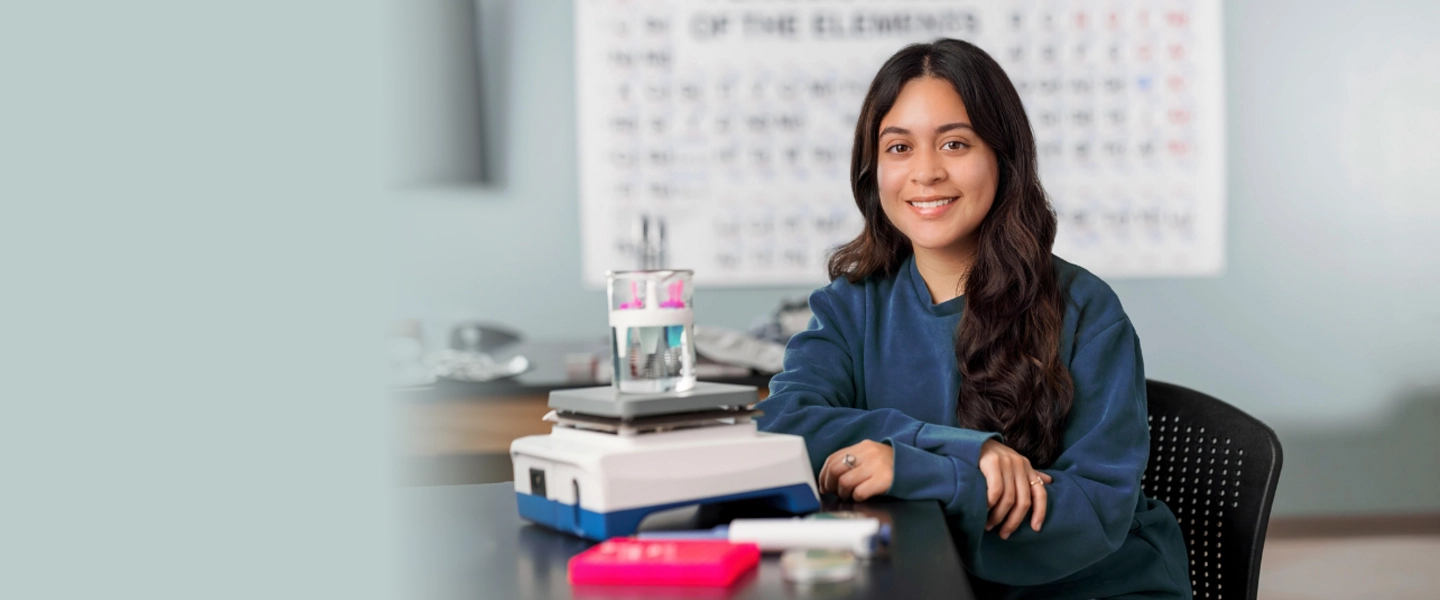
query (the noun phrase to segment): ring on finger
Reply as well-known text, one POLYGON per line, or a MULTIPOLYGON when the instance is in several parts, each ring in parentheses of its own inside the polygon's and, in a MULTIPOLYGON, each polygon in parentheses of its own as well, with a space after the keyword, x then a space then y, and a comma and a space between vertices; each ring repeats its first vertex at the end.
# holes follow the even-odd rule
POLYGON ((853 468, 858 464, 852 454, 847 453, 843 457, 842 463, 849 468, 853 468))

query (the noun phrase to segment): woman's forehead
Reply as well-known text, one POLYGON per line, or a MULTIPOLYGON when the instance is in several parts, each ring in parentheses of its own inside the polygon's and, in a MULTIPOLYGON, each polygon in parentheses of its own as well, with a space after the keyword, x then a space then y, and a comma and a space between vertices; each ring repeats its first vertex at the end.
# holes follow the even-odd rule
POLYGON ((961 97, 947 80, 933 77, 923 77, 910 80, 905 83, 888 113, 881 119, 880 128, 895 126, 907 129, 921 127, 932 130, 935 126, 956 122, 969 122, 968 113, 961 97))

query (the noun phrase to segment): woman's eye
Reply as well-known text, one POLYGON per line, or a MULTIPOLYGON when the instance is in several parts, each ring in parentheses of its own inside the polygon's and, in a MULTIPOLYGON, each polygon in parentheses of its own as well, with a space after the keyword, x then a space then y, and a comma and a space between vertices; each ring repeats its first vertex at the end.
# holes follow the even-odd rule
POLYGON ((947 141, 942 147, 943 149, 950 150, 960 150, 966 147, 965 143, 958 141, 947 141))
POLYGON ((887 148, 886 152, 897 153, 904 152, 910 149, 906 144, 893 144, 887 148))

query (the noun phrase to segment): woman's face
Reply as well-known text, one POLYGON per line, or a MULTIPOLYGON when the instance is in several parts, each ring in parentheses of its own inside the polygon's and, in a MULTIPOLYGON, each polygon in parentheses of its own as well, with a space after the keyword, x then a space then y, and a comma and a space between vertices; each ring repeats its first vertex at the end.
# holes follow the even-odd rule
POLYGON ((891 110, 881 119, 877 171, 879 194, 883 211, 893 225, 910 240, 917 253, 928 251, 963 258, 973 253, 976 230, 992 206, 998 182, 998 165, 994 151, 972 130, 966 107, 952 85, 942 78, 923 77, 905 83, 891 110))

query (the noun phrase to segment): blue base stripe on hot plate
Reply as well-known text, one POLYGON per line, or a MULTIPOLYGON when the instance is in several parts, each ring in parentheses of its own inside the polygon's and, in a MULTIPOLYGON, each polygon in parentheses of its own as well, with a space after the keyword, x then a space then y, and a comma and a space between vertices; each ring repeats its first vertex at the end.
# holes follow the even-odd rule
POLYGON ((814 491, 808 484, 800 483, 787 486, 692 500, 600 513, 562 502, 517 491, 516 496, 520 516, 530 521, 585 538, 600 541, 619 536, 634 534, 643 519, 651 513, 680 507, 752 499, 765 499, 770 506, 794 514, 803 514, 819 510, 820 506, 814 491))

